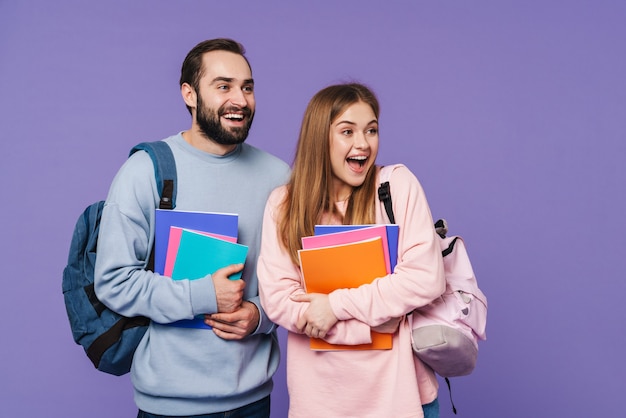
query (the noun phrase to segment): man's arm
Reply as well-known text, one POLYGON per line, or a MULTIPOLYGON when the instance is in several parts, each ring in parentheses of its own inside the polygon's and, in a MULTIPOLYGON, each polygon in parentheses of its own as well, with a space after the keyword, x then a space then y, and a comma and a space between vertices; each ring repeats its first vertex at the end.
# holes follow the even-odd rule
POLYGON ((154 212, 158 199, 152 161, 146 153, 136 153, 127 160, 118 173, 112 184, 102 216, 98 241, 98 256, 96 261, 94 282, 96 294, 100 300, 112 310, 129 317, 141 315, 161 323, 168 323, 183 319, 191 319, 196 315, 209 312, 218 312, 213 281, 210 276, 196 280, 182 280, 176 281, 144 269, 148 253, 152 244, 150 237, 153 233, 154 212))

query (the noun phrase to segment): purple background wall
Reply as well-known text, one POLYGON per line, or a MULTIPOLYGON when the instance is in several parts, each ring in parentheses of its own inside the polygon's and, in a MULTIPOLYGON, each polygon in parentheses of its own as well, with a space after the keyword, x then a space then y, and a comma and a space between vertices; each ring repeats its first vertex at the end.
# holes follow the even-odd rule
MULTIPOLYGON (((626 293, 624 165, 626 154, 626 3, 619 1, 481 1, 313 2, 109 1, 105 2, 1 0, 0 5, 0 157, 3 288, 0 294, 0 409, 5 417, 132 417, 135 413, 128 376, 117 378, 96 372, 71 337, 61 294, 61 276, 75 219, 86 205, 105 196, 111 179, 132 145, 141 140, 156 140, 189 127, 189 119, 177 86, 180 65, 187 51, 200 40, 220 36, 234 37, 246 45, 257 85, 258 111, 249 141, 291 162, 303 109, 312 95, 327 84, 354 79, 370 84, 382 101, 380 164, 403 162, 415 172, 426 189, 434 216, 448 218, 452 231, 465 237, 479 281, 490 301, 488 341, 482 344, 477 370, 470 376, 453 380, 454 399, 462 417, 619 416, 622 412, 626 310, 622 304, 626 293)), ((273 399, 273 417, 286 417, 287 398, 281 370, 273 399)), ((442 417, 452 416, 446 390, 441 388, 442 417)))

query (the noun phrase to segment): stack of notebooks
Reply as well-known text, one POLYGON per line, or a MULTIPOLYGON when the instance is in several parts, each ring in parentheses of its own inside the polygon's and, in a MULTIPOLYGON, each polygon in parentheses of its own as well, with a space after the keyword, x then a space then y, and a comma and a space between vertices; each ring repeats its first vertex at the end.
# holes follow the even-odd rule
MULTIPOLYGON (((173 210, 163 210, 157 209, 155 221, 155 271, 176 280, 186 279, 193 280, 201 278, 213 273, 220 268, 233 264, 245 263, 248 247, 237 243, 238 227, 238 216, 234 214, 207 212, 197 212, 173 210)), ((191 320, 181 320, 168 325, 187 328, 200 328, 211 329, 204 322, 203 314, 191 320)), ((228 277, 234 280, 241 278, 241 272, 228 277)))
MULTIPOLYGON (((369 284, 375 279, 392 273, 397 260, 398 248, 398 225, 316 225, 314 236, 302 237, 302 248, 299 252, 299 256, 305 289, 309 293, 320 293, 327 294, 336 289, 357 287, 363 284, 369 284)), ((372 343, 359 345, 339 345, 331 344, 321 339, 311 338, 311 350, 357 350, 392 349, 392 334, 384 334, 372 332, 372 343)))

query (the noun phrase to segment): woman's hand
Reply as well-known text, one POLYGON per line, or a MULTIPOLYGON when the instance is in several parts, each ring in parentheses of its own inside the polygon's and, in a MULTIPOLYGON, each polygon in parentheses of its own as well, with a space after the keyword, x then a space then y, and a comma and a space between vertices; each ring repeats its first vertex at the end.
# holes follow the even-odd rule
POLYGON ((329 330, 339 321, 334 314, 330 305, 328 295, 316 293, 309 294, 300 294, 291 296, 291 300, 298 302, 308 302, 310 305, 296 323, 296 327, 307 336, 315 338, 324 338, 329 330))

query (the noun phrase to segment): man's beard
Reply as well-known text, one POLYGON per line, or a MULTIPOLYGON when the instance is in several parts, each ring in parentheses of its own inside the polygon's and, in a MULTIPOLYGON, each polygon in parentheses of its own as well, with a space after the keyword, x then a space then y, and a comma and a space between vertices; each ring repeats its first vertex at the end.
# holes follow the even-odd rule
POLYGON ((240 108, 222 106, 216 111, 205 106, 199 94, 198 97, 196 119, 201 132, 209 139, 221 145, 235 145, 243 143, 247 138, 254 115, 248 107, 240 108), (221 125, 220 116, 231 111, 241 111, 245 115, 246 121, 245 125, 241 127, 226 129, 221 125))

